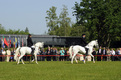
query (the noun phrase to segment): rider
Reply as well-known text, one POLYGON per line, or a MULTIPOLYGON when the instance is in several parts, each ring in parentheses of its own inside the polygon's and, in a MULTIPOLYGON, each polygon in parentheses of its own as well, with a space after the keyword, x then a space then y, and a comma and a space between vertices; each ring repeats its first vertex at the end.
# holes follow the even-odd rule
POLYGON ((27 46, 31 48, 32 49, 32 53, 30 54, 33 54, 34 50, 32 47, 33 46, 33 42, 31 38, 32 37, 31 34, 28 34, 27 42, 27 46))
POLYGON ((81 46, 85 47, 86 51, 86 57, 88 54, 88 48, 84 46, 88 45, 87 44, 85 39, 86 35, 87 34, 82 34, 81 42, 81 46))

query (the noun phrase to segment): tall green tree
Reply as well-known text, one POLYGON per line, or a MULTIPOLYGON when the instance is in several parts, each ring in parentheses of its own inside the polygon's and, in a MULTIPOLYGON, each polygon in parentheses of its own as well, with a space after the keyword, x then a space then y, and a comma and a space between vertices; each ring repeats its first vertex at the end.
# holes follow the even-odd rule
POLYGON ((48 8, 50 9, 46 11, 47 15, 45 18, 46 18, 47 26, 49 29, 48 30, 48 34, 52 35, 56 35, 56 30, 58 26, 58 18, 56 12, 56 10, 57 8, 53 6, 50 8, 48 8))
POLYGON ((98 39, 100 45, 105 46, 110 46, 110 42, 114 40, 119 40, 121 39, 119 34, 121 29, 121 7, 120 9, 121 5, 120 6, 121 2, 120 0, 119 0, 84 0, 80 1, 80 3, 77 3, 76 1, 74 8, 74 15, 76 16, 77 24, 79 24, 83 25, 87 27, 90 34, 89 40, 90 38, 90 40, 94 39, 98 39))
POLYGON ((89 34, 88 30, 85 26, 78 24, 73 24, 72 27, 70 35, 73 36, 78 36, 78 37, 83 35, 81 34, 86 34, 86 38, 88 42, 89 40, 89 34))
POLYGON ((25 33, 29 33, 29 31, 28 27, 26 27, 25 32, 25 33))
POLYGON ((63 8, 59 16, 59 25, 60 29, 59 27, 60 31, 59 29, 60 33, 57 35, 65 36, 69 36, 71 31, 71 18, 67 16, 69 15, 67 10, 69 9, 64 5, 63 4, 63 8))

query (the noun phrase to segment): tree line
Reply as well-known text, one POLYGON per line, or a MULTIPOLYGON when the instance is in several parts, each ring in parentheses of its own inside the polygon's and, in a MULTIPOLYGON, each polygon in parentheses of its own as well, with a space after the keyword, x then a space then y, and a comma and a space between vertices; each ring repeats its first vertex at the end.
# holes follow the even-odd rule
POLYGON ((29 30, 26 26, 26 29, 24 30, 19 30, 21 29, 15 30, 11 30, 13 29, 6 30, 2 25, 1 23, 0 26, 0 34, 18 34, 25 35, 29 34, 29 30))
POLYGON ((65 36, 81 36, 81 34, 85 33, 87 36, 87 40, 90 41, 96 39, 98 39, 99 45, 102 46, 110 47, 111 43, 114 42, 120 42, 121 40, 121 1, 119 0, 82 0, 78 3, 79 2, 75 2, 73 9, 73 14, 76 18, 76 23, 72 23, 71 20, 72 19, 68 17, 68 10, 66 6, 63 6, 63 8, 59 16, 57 16, 56 11, 57 8, 53 6, 46 11, 47 15, 46 17, 47 27, 49 27, 48 32, 48 34, 52 35, 65 36))

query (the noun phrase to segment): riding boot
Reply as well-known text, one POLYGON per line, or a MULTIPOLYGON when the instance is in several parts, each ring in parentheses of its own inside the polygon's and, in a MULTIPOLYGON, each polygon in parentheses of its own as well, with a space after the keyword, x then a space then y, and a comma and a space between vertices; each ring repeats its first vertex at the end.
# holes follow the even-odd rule
POLYGON ((35 59, 34 58, 34 48, 30 48, 32 49, 31 56, 31 60, 35 59))
POLYGON ((85 47, 86 51, 86 56, 88 56, 88 50, 90 49, 86 48, 85 47))

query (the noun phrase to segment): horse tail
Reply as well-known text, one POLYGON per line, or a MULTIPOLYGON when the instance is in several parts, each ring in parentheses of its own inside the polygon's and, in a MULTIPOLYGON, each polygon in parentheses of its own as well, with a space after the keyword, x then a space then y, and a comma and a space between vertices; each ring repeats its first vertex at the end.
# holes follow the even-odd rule
POLYGON ((18 47, 15 52, 14 59, 15 60, 17 60, 17 57, 19 53, 20 47, 18 47))
POLYGON ((69 50, 70 58, 72 58, 73 48, 73 46, 70 46, 69 50))

